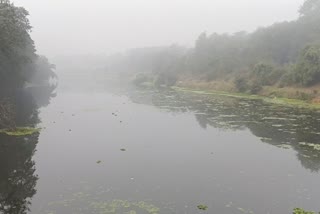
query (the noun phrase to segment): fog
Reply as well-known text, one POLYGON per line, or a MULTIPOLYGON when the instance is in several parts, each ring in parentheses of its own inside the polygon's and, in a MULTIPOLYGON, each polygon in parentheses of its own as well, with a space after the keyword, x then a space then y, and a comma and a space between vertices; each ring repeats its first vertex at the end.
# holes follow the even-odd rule
POLYGON ((217 213, 221 214, 266 213, 319 214, 320 146, 320 0, 70 0, 0 0, 0 214, 56 214, 60 213, 97 214, 102 213, 191 214, 217 213))
POLYGON ((136 47, 157 46, 176 44, 191 46, 200 33, 205 31, 209 33, 215 32, 222 33, 226 32, 230 33, 245 30, 250 32, 260 26, 267 26, 273 23, 288 20, 292 20, 298 17, 297 10, 304 0, 271 0, 267 1, 257 0, 200 0, 196 1, 186 0, 130 0, 94 0, 90 1, 78 0, 70 0, 66 1, 60 0, 16 0, 14 4, 24 6, 30 13, 30 20, 33 27, 32 37, 35 41, 39 53, 47 55, 49 58, 58 55, 110 53, 136 47))

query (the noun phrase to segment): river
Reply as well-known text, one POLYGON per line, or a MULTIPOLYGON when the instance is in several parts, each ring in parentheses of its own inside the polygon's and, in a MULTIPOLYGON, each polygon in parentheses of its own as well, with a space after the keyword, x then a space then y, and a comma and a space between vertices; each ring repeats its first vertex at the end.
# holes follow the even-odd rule
POLYGON ((265 103, 263 101, 204 95, 168 90, 154 90, 129 87, 117 89, 110 86, 97 90, 60 90, 50 103, 39 109, 41 133, 33 139, 36 144, 28 143, 33 137, 12 139, 3 138, 17 146, 8 147, 1 161, 9 161, 16 164, 12 166, 8 163, 0 165, 0 179, 10 183, 21 179, 26 183, 20 186, 18 181, 11 186, 2 181, 8 188, 1 188, 13 192, 19 196, 3 206, 16 206, 30 208, 26 213, 43 214, 97 214, 114 213, 179 214, 210 213, 231 214, 244 213, 267 214, 292 213, 293 208, 298 207, 318 211, 320 194, 320 152, 316 146, 320 141, 320 112, 265 103), (198 210, 198 205, 208 206, 206 211, 198 210), (8 168, 13 169, 12 173, 8 173, 8 168))

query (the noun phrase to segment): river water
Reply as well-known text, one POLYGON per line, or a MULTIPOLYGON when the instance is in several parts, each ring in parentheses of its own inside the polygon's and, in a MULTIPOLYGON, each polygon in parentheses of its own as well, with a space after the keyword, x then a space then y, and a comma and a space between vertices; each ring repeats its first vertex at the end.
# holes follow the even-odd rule
POLYGON ((116 213, 177 214, 212 213, 229 214, 246 213, 267 214, 292 213, 293 208, 298 207, 316 211, 320 211, 320 152, 315 144, 320 143, 320 112, 269 104, 262 101, 203 95, 169 90, 154 90, 128 87, 117 90, 111 87, 97 90, 60 90, 48 105, 39 109, 39 125, 42 129, 39 135, 22 139, 2 138, 6 146, 1 146, 0 185, 1 191, 8 191, 6 202, 0 205, 16 207, 19 213, 50 214, 97 214, 116 213), (206 211, 197 209, 198 204, 208 206, 206 211), (10 195, 13 191, 14 198, 10 201, 10 195))

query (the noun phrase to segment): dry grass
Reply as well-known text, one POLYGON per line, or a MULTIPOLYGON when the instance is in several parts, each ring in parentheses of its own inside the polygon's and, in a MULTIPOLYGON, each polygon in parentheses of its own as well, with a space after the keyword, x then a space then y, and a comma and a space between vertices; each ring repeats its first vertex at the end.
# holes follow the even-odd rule
POLYGON ((235 92, 236 90, 233 83, 225 81, 213 81, 207 82, 195 80, 182 80, 184 81, 180 81, 176 84, 178 87, 189 88, 199 90, 209 90, 220 91, 231 92, 235 92))
POLYGON ((320 103, 320 86, 315 86, 306 88, 298 87, 287 87, 279 88, 272 86, 268 86, 263 88, 263 89, 259 94, 263 96, 274 97, 280 97, 292 99, 299 99, 309 101, 315 103, 320 103))
MULTIPOLYGON (((302 100, 309 103, 314 104, 320 104, 320 84, 310 87, 301 87, 297 86, 280 88, 276 86, 264 86, 262 89, 257 95, 266 97, 291 99, 302 100)), ((233 82, 231 81, 220 80, 207 82, 199 80, 194 80, 185 78, 175 84, 179 87, 186 88, 195 90, 212 91, 218 91, 223 92, 236 93, 237 90, 233 82)))

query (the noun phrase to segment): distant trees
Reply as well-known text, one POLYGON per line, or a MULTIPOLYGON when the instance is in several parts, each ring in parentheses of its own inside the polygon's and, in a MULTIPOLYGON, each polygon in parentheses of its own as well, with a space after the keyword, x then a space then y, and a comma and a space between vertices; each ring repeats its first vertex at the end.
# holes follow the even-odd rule
POLYGON ((119 73, 123 79, 128 78, 130 75, 134 84, 139 85, 145 82, 148 82, 154 84, 154 86, 164 86, 162 85, 170 86, 174 85, 179 75, 184 73, 186 65, 185 66, 186 51, 188 50, 179 46, 174 45, 167 47, 154 47, 135 49, 131 50, 126 53, 122 55, 110 56, 107 60, 107 66, 109 71, 111 70, 119 73))
POLYGON ((205 32, 201 33, 195 42, 194 48, 186 49, 175 46, 155 48, 145 48, 133 50, 122 56, 114 63, 109 63, 108 67, 111 69, 131 71, 134 73, 140 73, 149 74, 155 77, 155 85, 171 85, 180 79, 185 79, 203 81, 225 81, 232 82, 238 91, 243 92, 257 93, 264 86, 276 85, 281 87, 291 85, 297 85, 310 86, 314 84, 320 83, 319 66, 319 51, 320 37, 320 0, 306 0, 299 10, 301 16, 296 20, 289 22, 276 23, 268 27, 260 28, 253 33, 239 32, 232 34, 220 34, 214 33, 210 35, 205 32))

